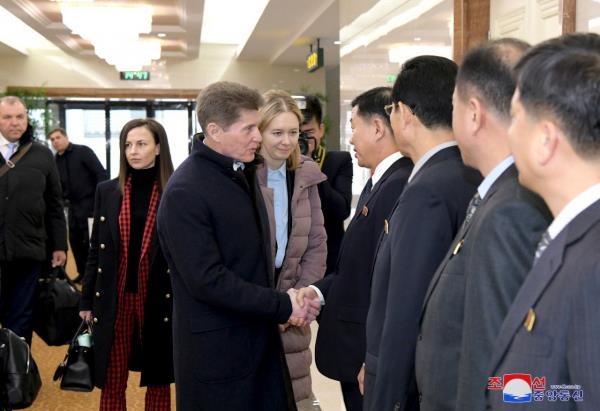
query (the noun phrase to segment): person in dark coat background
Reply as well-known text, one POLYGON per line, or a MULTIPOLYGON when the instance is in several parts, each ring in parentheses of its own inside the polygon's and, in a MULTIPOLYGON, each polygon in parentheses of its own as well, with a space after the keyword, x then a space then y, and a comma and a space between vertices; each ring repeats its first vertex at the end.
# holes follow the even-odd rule
POLYGON ((28 125, 26 105, 18 97, 7 96, 0 99, 0 167, 4 168, 8 161, 13 160, 24 150, 28 150, 22 158, 0 178, 0 291, 0 323, 31 343, 32 331, 32 320, 37 282, 44 265, 51 258, 52 267, 65 265, 66 260, 67 241, 66 236, 66 225, 61 203, 62 196, 58 174, 50 150, 38 142, 33 141, 32 128, 28 125))
POLYGON ((258 127, 260 119, 258 110, 263 101, 259 93, 237 83, 217 82, 203 89, 197 100, 197 116, 205 136, 204 140, 195 141, 193 152, 177 169, 165 190, 158 217, 158 231, 171 272, 174 297, 173 325, 174 329, 174 361, 178 411, 215 410, 239 411, 292 410, 296 409, 278 326, 291 320, 293 325, 303 325, 316 317, 320 308, 320 301, 310 301, 301 308, 295 301, 296 290, 276 291, 272 265, 270 231, 266 209, 256 177, 255 153, 262 139, 258 127))
POLYGON ((48 138, 56 151, 55 159, 60 178, 64 204, 68 211, 68 229, 70 246, 75 259, 78 275, 74 280, 80 282, 85 271, 89 246, 89 238, 88 219, 92 217, 96 187, 99 182, 106 180, 108 176, 106 171, 93 151, 87 146, 71 143, 64 128, 55 128, 48 133, 48 138))
POLYGON ((326 150, 320 143, 325 133, 325 127, 322 116, 322 108, 318 98, 312 95, 306 95, 301 105, 304 120, 301 126, 301 132, 308 136, 308 155, 321 167, 321 171, 327 176, 327 180, 319 184, 319 193, 321 201, 327 239, 327 262, 326 275, 333 271, 338 257, 339 250, 344 234, 344 220, 349 217, 351 210, 353 168, 350 153, 343 151, 326 150))
POLYGON ((169 410, 171 405, 169 384, 174 381, 172 355, 172 293, 167 265, 160 247, 156 230, 156 215, 162 192, 173 170, 166 133, 161 124, 151 119, 134 119, 125 124, 120 135, 120 170, 118 179, 99 183, 96 193, 93 226, 88 260, 83 285, 80 316, 93 324, 94 352, 94 384, 102 389, 100 410, 111 411, 126 410, 125 394, 129 369, 141 372, 141 385, 148 387, 145 400, 147 410, 169 410))

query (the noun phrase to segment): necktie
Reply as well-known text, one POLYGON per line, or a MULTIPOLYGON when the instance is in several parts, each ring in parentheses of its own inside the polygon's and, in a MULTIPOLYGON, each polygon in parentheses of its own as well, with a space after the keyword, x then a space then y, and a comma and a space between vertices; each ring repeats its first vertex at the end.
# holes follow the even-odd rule
POLYGON ((538 260, 541 256, 550 243, 552 239, 548 231, 546 230, 538 244, 535 254, 534 262, 538 260))
POLYGON ((478 192, 473 196, 469 204, 463 225, 463 227, 467 227, 477 208, 481 203, 482 199, 478 192))
POLYGON ((372 187, 372 180, 370 177, 359 197, 357 204, 357 209, 356 207, 357 212, 361 212, 364 205, 365 204, 369 194, 370 194, 372 187))
POLYGON ((8 142, 5 156, 5 160, 7 160, 8 161, 14 152, 16 148, 16 143, 9 143, 8 142))

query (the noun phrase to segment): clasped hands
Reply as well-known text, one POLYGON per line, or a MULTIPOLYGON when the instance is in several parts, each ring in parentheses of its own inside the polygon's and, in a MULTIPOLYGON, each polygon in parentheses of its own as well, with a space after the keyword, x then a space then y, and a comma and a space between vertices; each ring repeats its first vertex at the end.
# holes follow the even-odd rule
POLYGON ((292 313, 287 323, 282 326, 282 330, 284 330, 291 325, 301 327, 311 323, 319 315, 321 307, 321 302, 316 292, 308 286, 299 290, 294 289, 290 289, 286 292, 290 297, 292 305, 292 313))

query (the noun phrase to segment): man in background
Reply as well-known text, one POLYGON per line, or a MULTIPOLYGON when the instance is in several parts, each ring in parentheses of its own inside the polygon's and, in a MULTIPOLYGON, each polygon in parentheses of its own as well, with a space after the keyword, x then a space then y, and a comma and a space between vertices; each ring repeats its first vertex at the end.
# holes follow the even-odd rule
POLYGON ((89 246, 89 236, 88 219, 93 217, 94 199, 97 184, 108 178, 106 171, 92 150, 87 146, 75 144, 70 142, 65 130, 61 128, 55 128, 48 133, 48 138, 56 151, 55 159, 60 178, 64 204, 68 211, 69 242, 75 259, 78 275, 74 280, 80 282, 85 271, 89 246))
POLYGON ((475 168, 485 177, 478 188, 473 201, 476 206, 468 223, 463 225, 432 280, 426 295, 421 317, 415 364, 418 389, 422 400, 420 406, 421 411, 447 410, 484 410, 489 361, 494 342, 510 306, 531 266, 537 244, 551 219, 551 214, 541 198, 520 185, 508 141, 508 130, 510 123, 510 103, 515 87, 512 69, 529 46, 519 39, 499 39, 471 50, 466 54, 459 69, 453 99, 453 129, 465 164, 475 168))
POLYGON ((65 265, 67 247, 65 219, 61 203, 62 194, 58 174, 51 151, 43 145, 33 141, 32 129, 28 124, 27 109, 22 100, 13 96, 0 97, 0 215, 0 323, 31 343, 34 299, 38 278, 46 262, 50 259, 53 267, 65 265))
POLYGON ((327 180, 319 184, 319 190, 324 218, 324 223, 327 235, 327 247, 328 251, 326 275, 334 270, 344 233, 344 221, 351 213, 353 167, 350 153, 343 151, 330 151, 321 145, 322 139, 325 133, 325 126, 323 122, 322 108, 319 99, 313 95, 305 95, 304 108, 300 105, 305 119, 300 129, 308 138, 308 151, 307 155, 313 158, 321 168, 322 172, 327 176, 327 180))

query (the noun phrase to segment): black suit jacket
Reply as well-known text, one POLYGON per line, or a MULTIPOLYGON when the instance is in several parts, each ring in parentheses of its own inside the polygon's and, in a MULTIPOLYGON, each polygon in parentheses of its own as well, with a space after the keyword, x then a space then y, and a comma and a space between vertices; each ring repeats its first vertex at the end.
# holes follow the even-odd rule
POLYGON ((365 388, 364 409, 369 411, 410 410, 419 409, 414 380, 414 353, 417 335, 419 316, 425 292, 435 270, 445 255, 464 218, 467 206, 481 180, 480 173, 463 165, 458 147, 449 147, 440 151, 427 161, 405 188, 388 221, 381 237, 374 265, 370 305, 366 324, 367 344, 365 363, 365 388))
POLYGON ((497 334, 512 302, 531 267, 536 247, 552 216, 542 199, 519 184, 516 167, 512 165, 492 184, 468 226, 461 229, 433 278, 426 295, 420 323, 420 332, 417 343, 415 368, 418 388, 422 399, 420 411, 478 409, 485 409, 484 388, 487 384, 489 361, 497 334))
MULTIPOLYGON (((119 216, 121 207, 122 196, 117 179, 100 183, 97 188, 94 215, 94 221, 85 275, 83 279, 83 292, 80 306, 80 310, 92 310, 94 317, 94 383, 101 388, 105 386, 106 373, 114 338, 114 322, 116 317, 119 291, 118 287, 120 252, 119 216)), ((174 382, 172 352, 172 291, 167 265, 160 247, 156 230, 153 231, 149 255, 150 268, 146 301, 144 307, 144 328, 142 334, 143 343, 141 347, 132 349, 132 363, 136 370, 141 370, 141 385, 156 385, 169 384, 174 382)))
POLYGON ((316 364, 320 372, 330 378, 346 382, 356 382, 356 378, 364 360, 366 343, 365 332, 365 324, 369 303, 372 266, 377 243, 383 229, 383 222, 388 216, 401 193, 412 170, 413 164, 409 158, 401 158, 392 164, 372 189, 366 200, 364 209, 357 209, 353 218, 348 226, 342 242, 336 268, 333 273, 314 284, 322 291, 327 303, 322 309, 319 330, 317 336, 315 351, 316 364))
POLYGON ((327 151, 322 167, 322 172, 327 176, 327 180, 319 184, 319 193, 321 200, 325 228, 327 235, 327 250, 328 248, 326 274, 334 270, 338 255, 339 250, 344 234, 344 221, 351 213, 353 167, 350 153, 343 151, 327 151))
POLYGON ((62 155, 56 154, 55 158, 61 182, 63 196, 69 208, 69 226, 74 227, 87 228, 88 223, 87 219, 92 216, 93 212, 95 191, 98 183, 107 179, 108 177, 107 173, 96 156, 90 148, 86 146, 70 143, 68 147, 62 155))
POLYGON ((543 401, 520 404, 504 404, 502 391, 483 390, 487 393, 488 405, 490 410, 528 410, 561 411, 574 410, 595 411, 600 409, 600 392, 597 388, 600 382, 600 311, 597 306, 600 293, 600 260, 598 256, 598 245, 600 241, 600 199, 588 207, 575 217, 552 241, 532 268, 516 297, 503 323, 494 347, 488 375, 501 377, 510 373, 525 373, 535 377, 545 377, 546 390, 552 390, 551 385, 579 385, 583 391, 583 401, 549 401, 545 394, 543 401), (531 328, 527 329, 524 324, 529 316, 531 328))
POLYGON ((267 213, 256 180, 254 165, 246 165, 245 174, 232 170, 233 160, 217 153, 204 144, 195 144, 193 153, 175 171, 164 192, 158 214, 159 236, 170 268, 174 297, 174 360, 178 410, 283 410, 290 405, 284 377, 287 371, 277 324, 286 323, 292 312, 291 300, 287 294, 274 290, 274 283, 267 213))

